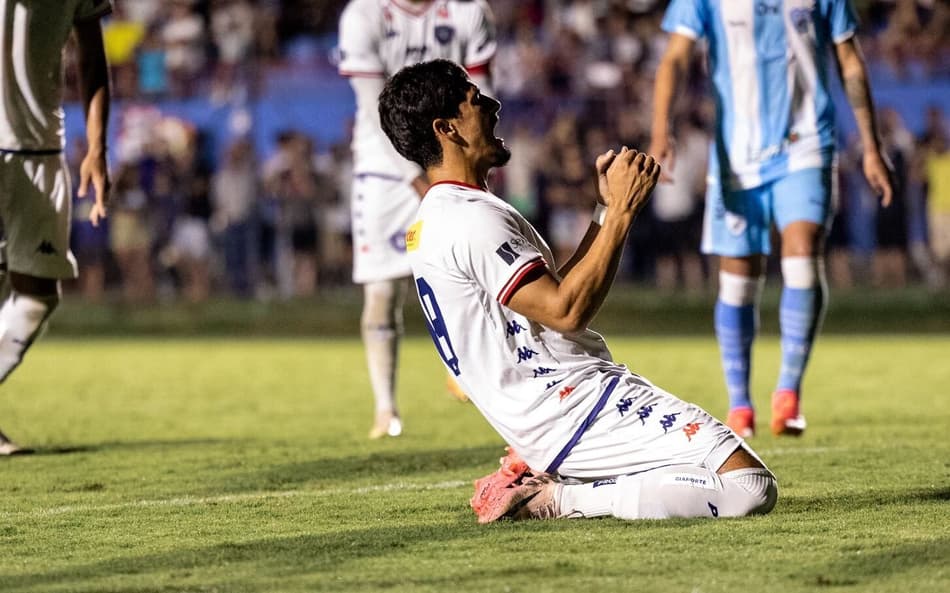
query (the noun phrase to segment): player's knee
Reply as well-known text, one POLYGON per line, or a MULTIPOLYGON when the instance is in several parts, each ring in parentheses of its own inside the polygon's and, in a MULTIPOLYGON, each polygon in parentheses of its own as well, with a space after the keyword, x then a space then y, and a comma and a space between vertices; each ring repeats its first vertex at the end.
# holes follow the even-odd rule
POLYGON ((783 280, 786 287, 799 289, 807 289, 815 287, 819 284, 823 270, 823 267, 818 258, 810 255, 803 256, 783 256, 781 260, 781 265, 783 280))
POLYGON ((727 489, 731 500, 724 510, 723 516, 730 516, 737 517, 768 514, 774 507, 778 498, 778 490, 777 481, 772 473, 764 469, 758 470, 741 470, 734 472, 730 472, 721 476, 724 482, 730 482, 732 487, 727 489))
POLYGON ((364 285, 364 300, 361 318, 361 325, 364 331, 397 331, 400 324, 401 306, 398 287, 395 281, 372 282, 364 285))
POLYGON ((739 307, 755 303, 758 299, 764 285, 764 276, 744 276, 720 270, 719 277, 719 299, 726 304, 739 307))

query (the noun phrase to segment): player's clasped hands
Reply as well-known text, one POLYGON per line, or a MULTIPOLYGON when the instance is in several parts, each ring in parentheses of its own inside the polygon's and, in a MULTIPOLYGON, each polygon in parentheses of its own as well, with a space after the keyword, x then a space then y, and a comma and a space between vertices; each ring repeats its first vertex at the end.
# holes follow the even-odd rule
POLYGON ((599 194, 609 208, 618 208, 631 214, 636 214, 648 200, 659 178, 661 166, 653 157, 641 152, 623 147, 618 154, 611 150, 599 156, 595 164, 598 175, 599 194))

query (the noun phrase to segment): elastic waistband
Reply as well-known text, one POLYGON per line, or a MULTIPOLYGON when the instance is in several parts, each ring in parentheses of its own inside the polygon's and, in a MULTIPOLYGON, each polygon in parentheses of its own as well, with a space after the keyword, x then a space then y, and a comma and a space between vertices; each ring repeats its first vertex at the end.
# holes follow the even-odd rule
POLYGON ((63 149, 40 149, 36 150, 26 149, 19 149, 15 150, 0 148, 0 154, 6 154, 26 156, 43 156, 58 155, 62 153, 63 149))
POLYGON ((605 390, 571 438, 554 459, 545 471, 550 474, 556 473, 557 470, 583 435, 591 426, 605 405, 620 379, 620 375, 616 375, 608 384, 605 390))

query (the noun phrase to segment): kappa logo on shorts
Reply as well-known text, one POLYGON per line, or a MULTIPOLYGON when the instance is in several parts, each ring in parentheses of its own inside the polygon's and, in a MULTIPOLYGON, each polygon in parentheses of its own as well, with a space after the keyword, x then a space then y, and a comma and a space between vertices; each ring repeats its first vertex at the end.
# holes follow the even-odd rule
POLYGON ((559 399, 562 400, 571 394, 576 388, 573 386, 567 386, 560 390, 559 395, 559 399))
POLYGON ((501 244, 496 250, 496 254, 509 265, 514 263, 518 256, 517 254, 507 241, 501 244))
POLYGON ((745 217, 726 211, 725 214, 725 223, 730 233, 735 236, 738 236, 744 233, 748 225, 745 217))
POLYGON ((609 478, 611 479, 606 479, 594 481, 591 488, 595 489, 599 487, 609 485, 614 485, 617 481, 613 478, 609 478))
POLYGON ((688 424, 683 428, 683 432, 686 436, 689 442, 691 442, 692 437, 699 431, 701 426, 699 423, 694 422, 688 424))
POLYGON ((36 252, 45 255, 54 255, 58 254, 58 252, 51 242, 47 240, 42 240, 36 250, 36 252))

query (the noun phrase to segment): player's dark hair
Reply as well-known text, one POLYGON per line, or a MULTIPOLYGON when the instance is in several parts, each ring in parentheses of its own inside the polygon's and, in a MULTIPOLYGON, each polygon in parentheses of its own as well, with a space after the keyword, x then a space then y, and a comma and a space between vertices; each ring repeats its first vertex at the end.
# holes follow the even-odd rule
POLYGON ((432 128, 434 119, 459 117, 459 106, 466 100, 468 91, 472 84, 463 68, 449 60, 439 59, 406 67, 395 74, 386 84, 379 98, 379 110, 382 129, 400 155, 418 164, 424 169, 442 162, 442 148, 432 128))

